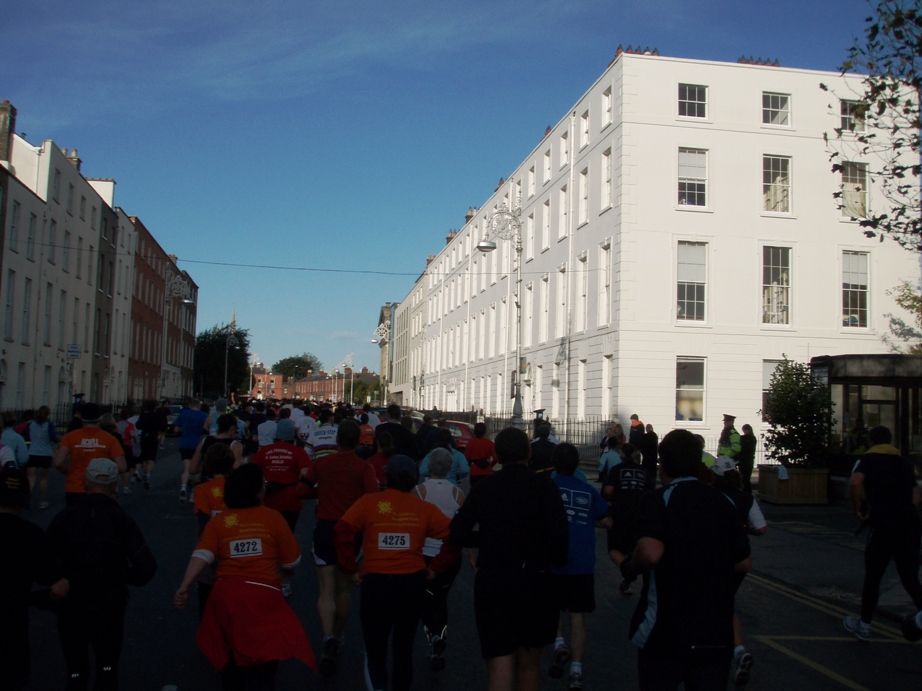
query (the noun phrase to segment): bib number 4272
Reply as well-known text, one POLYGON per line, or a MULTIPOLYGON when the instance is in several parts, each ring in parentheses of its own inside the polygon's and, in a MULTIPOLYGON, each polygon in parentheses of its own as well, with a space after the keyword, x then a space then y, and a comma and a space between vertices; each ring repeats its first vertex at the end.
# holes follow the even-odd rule
POLYGON ((260 538, 253 538, 242 540, 234 540, 230 542, 230 554, 231 558, 236 558, 263 555, 262 542, 260 538))

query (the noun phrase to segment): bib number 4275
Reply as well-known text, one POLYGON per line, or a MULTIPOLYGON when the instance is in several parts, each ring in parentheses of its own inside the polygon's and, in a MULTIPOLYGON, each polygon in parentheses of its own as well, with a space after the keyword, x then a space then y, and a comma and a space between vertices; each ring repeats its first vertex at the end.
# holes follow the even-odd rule
POLYGON ((382 550, 405 550, 410 548, 410 537, 408 533, 387 533, 381 532, 378 537, 378 548, 382 550))

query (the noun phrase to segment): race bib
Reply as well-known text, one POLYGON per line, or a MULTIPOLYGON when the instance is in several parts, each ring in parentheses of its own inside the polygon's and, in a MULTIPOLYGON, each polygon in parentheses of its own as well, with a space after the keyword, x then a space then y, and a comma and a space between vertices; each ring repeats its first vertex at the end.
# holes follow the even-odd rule
POLYGON ((230 557, 234 558, 256 556, 262 555, 262 542, 260 538, 254 538, 245 540, 234 540, 230 542, 230 557))
POLYGON ((378 549, 383 550, 405 550, 410 548, 410 537, 408 533, 385 533, 383 532, 378 534, 378 549))

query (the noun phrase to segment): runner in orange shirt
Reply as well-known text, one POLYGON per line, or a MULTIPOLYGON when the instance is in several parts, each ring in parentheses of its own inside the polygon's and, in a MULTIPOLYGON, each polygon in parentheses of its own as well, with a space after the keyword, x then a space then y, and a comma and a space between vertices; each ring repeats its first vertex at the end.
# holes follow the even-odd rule
POLYGON ((227 509, 206 525, 202 538, 192 555, 183 580, 174 597, 174 605, 179 609, 185 608, 189 587, 208 564, 217 562, 217 580, 208 601, 197 636, 198 644, 215 668, 221 670, 223 688, 273 688, 278 662, 295 656, 316 670, 316 663, 310 644, 302 625, 281 594, 279 570, 290 573, 301 560, 299 546, 281 514, 260 504, 265 492, 262 469, 257 465, 245 464, 226 477, 224 498, 227 509))
POLYGON ((391 457, 386 468, 387 489, 381 493, 364 495, 352 505, 335 527, 335 538, 339 567, 344 573, 353 574, 353 581, 361 586, 360 617, 366 652, 366 674, 373 689, 388 689, 387 654, 389 637, 393 634, 392 648, 393 668, 390 688, 394 691, 407 691, 411 686, 413 674, 413 643, 420 616, 420 608, 427 578, 448 569, 459 556, 459 550, 447 543, 450 519, 437 507, 411 493, 418 479, 417 462, 406 456, 397 454, 391 457), (422 548, 427 537, 444 540, 440 551, 427 568, 422 548), (359 576, 354 550, 354 540, 358 531, 363 533, 363 562, 359 576))
POLYGON ((53 458, 54 467, 65 474, 65 505, 70 506, 85 495, 84 480, 87 467, 92 460, 98 458, 106 458, 115 462, 121 474, 126 471, 125 457, 120 443, 114 436, 100 429, 98 424, 102 415, 99 406, 94 403, 85 403, 81 409, 83 426, 64 435, 53 458))

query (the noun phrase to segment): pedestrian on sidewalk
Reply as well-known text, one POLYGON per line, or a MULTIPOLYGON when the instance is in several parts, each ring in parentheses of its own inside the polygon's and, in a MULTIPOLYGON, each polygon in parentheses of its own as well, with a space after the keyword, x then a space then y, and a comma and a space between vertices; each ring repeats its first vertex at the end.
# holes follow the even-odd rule
POLYGON ((752 491, 751 477, 754 469, 755 454, 758 440, 754 434, 751 425, 745 423, 742 427, 742 434, 740 438, 740 451, 735 459, 737 463, 737 469, 740 473, 742 481, 742 487, 743 491, 751 495, 752 491))
POLYGON ((868 434, 872 446, 860 457, 853 470, 850 485, 851 504, 860 520, 869 524, 869 533, 864 553, 865 569, 860 618, 849 614, 843 621, 845 628, 862 641, 869 640, 873 615, 878 603, 880 583, 890 560, 894 562, 902 584, 918 609, 922 609, 922 585, 919 580, 919 551, 922 540, 922 524, 916 507, 922 500, 912 466, 891 443, 892 435, 888 427, 878 426, 871 429, 868 434), (862 503, 866 497, 867 507, 862 503))

